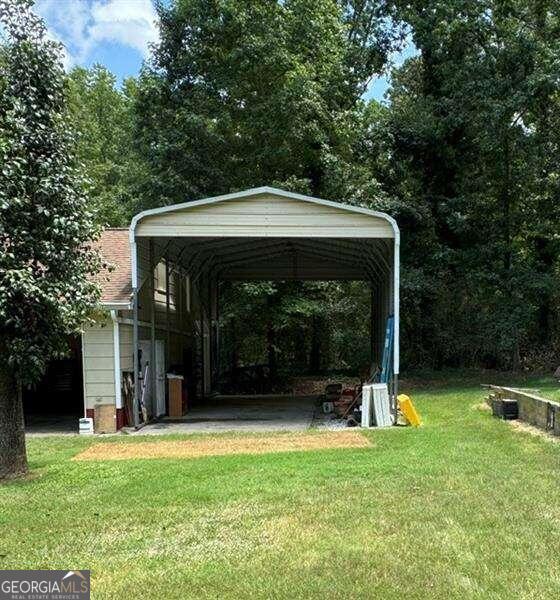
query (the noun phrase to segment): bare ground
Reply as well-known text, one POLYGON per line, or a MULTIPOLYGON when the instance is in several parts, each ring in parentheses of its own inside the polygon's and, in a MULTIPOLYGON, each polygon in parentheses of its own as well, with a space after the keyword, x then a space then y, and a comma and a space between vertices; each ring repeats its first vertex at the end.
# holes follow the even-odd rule
POLYGON ((358 431, 337 431, 335 432, 239 437, 225 437, 206 439, 130 443, 124 442, 106 442, 95 444, 75 456, 73 460, 84 461, 171 458, 183 458, 187 459, 213 455, 220 456, 236 454, 263 454, 279 452, 288 452, 338 448, 354 448, 371 447, 371 442, 358 431))

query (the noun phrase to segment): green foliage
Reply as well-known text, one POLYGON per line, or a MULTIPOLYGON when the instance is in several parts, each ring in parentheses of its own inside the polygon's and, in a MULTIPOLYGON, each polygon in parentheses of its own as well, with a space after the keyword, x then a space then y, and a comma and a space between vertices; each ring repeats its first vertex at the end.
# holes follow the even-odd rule
MULTIPOLYGON (((436 0, 430 2, 391 0, 216 0, 176 0, 158 3, 161 39, 137 81, 128 80, 120 91, 105 68, 77 69, 69 75, 69 102, 73 125, 79 132, 78 155, 92 184, 91 197, 103 223, 122 225, 139 210, 266 184, 383 210, 396 217, 402 232, 402 346, 404 366, 486 365, 504 367, 551 366, 560 346, 559 244, 560 194, 560 29, 558 0, 436 0), (361 99, 370 81, 388 68, 391 55, 407 34, 414 42, 419 54, 393 70, 389 104, 361 99)), ((243 318, 254 319, 259 310, 274 317, 259 320, 259 336, 253 330, 241 344, 246 357, 292 359, 303 368, 310 367, 310 344, 322 347, 321 365, 359 367, 366 353, 355 348, 353 361, 341 355, 348 326, 330 318, 339 302, 357 291, 346 283, 326 291, 315 284, 269 284, 240 288, 243 318), (316 337, 320 327, 326 339, 316 337)), ((365 291, 356 301, 363 307, 369 298, 365 291)))
POLYGON ((98 257, 88 246, 88 242, 97 232, 73 154, 74 139, 66 109, 66 98, 59 46, 46 38, 43 24, 30 10, 31 2, 24 0, 1 0, 0 16, 5 38, 0 48, 0 338, 0 360, 7 361, 22 382, 32 382, 41 374, 47 361, 65 351, 66 335, 77 332, 98 296, 97 286, 87 279, 97 271, 98 257))
POLYGON ((558 3, 550 0, 536 2, 495 0, 487 2, 433 1, 428 12, 423 2, 399 3, 400 17, 410 25, 414 42, 421 53, 394 73, 389 117, 384 124, 394 167, 381 177, 389 194, 401 198, 407 209, 397 211, 404 241, 403 312, 405 320, 403 349, 409 353, 405 362, 418 362, 418 357, 430 364, 482 364, 517 368, 538 349, 545 357, 559 340, 557 278, 559 248, 556 227, 560 214, 557 155, 560 149, 560 115, 559 92, 560 57, 558 3))
POLYGON ((366 2, 358 9, 353 2, 338 3, 334 0, 288 0, 282 3, 270 0, 220 0, 211 5, 201 0, 179 0, 159 5, 161 41, 140 79, 136 110, 136 137, 151 174, 143 189, 143 205, 161 205, 266 184, 328 197, 339 192, 341 171, 346 172, 350 163, 354 115, 367 80, 382 68, 386 55, 396 38, 386 24, 382 7, 366 2))
POLYGON ((266 363, 276 363, 278 373, 316 373, 321 371, 350 369, 354 374, 368 366, 371 357, 369 344, 370 296, 369 286, 361 282, 293 282, 232 283, 223 283, 221 297, 222 310, 220 315, 222 366, 226 371, 234 367, 266 363), (252 323, 250 328, 245 328, 244 323, 252 323))
POLYGON ((130 220, 135 177, 137 166, 132 148, 132 116, 131 112, 136 85, 134 80, 126 80, 121 89, 117 89, 115 77, 102 65, 95 65, 90 69, 75 67, 68 76, 68 104, 72 128, 78 133, 77 148, 77 158, 82 163, 90 181, 89 195, 98 220, 101 224, 115 226, 127 225, 130 220))
MULTIPOLYGON (((372 109, 360 99, 370 79, 384 69, 389 52, 400 42, 401 30, 387 23, 392 11, 387 2, 347 2, 332 0, 256 0, 220 0, 211 5, 201 0, 179 0, 159 5, 161 41, 139 79, 135 108, 135 141, 150 177, 144 179, 138 196, 143 209, 265 184, 356 204, 383 206, 390 204, 370 168, 358 160, 369 144, 361 133, 367 115, 372 109)), ((358 368, 368 354, 368 336, 356 335, 354 356, 350 357, 339 307, 353 286, 294 283, 237 286, 224 300, 224 364, 263 362, 313 371, 330 366, 358 368), (252 331, 235 331, 235 318, 254 323, 252 331)), ((360 299, 361 306, 370 299, 367 291, 360 299)))

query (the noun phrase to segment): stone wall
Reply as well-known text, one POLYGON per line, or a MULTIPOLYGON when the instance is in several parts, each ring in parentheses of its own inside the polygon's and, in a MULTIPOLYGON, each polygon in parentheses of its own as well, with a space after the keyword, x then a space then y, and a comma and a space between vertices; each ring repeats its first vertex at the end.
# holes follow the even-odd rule
POLYGON ((517 400, 520 420, 556 435, 560 435, 560 403, 543 398, 533 393, 517 389, 490 385, 490 402, 492 398, 503 399, 512 399, 517 400))

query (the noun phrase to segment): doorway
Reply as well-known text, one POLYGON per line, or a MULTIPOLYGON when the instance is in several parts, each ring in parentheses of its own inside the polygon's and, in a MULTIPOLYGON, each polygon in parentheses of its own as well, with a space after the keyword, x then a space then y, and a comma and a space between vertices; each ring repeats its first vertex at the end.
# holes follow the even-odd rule
POLYGON ((166 401, 166 375, 165 352, 165 341, 156 339, 155 342, 155 370, 151 368, 150 364, 151 352, 151 341, 147 340, 140 340, 139 345, 140 388, 143 391, 143 397, 144 403, 150 415, 156 418, 167 414, 166 401), (156 397, 152 397, 152 386, 151 379, 155 374, 155 381, 154 388, 156 397))

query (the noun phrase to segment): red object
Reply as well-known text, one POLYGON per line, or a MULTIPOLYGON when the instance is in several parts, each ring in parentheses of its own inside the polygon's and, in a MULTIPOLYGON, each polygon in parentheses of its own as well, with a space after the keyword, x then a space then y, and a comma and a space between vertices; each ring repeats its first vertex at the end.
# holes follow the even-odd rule
POLYGON ((127 420, 126 412, 125 412, 124 408, 117 408, 116 411, 116 426, 117 430, 121 430, 124 426, 128 425, 127 420))
MULTIPOLYGON (((116 408, 116 429, 119 430, 128 425, 127 419, 126 412, 124 408, 116 408)), ((95 410, 91 408, 86 408, 86 417, 94 419, 95 417, 95 410)))

